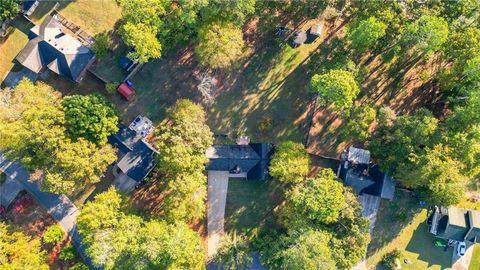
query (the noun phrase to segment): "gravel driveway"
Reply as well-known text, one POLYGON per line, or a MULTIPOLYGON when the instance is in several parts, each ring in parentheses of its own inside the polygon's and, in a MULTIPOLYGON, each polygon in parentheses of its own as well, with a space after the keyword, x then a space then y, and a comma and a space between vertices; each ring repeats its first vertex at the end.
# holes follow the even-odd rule
POLYGON ((224 222, 226 199, 227 194, 229 173, 225 171, 208 171, 208 191, 207 214, 208 250, 208 257, 214 256, 221 238, 224 232, 224 222))

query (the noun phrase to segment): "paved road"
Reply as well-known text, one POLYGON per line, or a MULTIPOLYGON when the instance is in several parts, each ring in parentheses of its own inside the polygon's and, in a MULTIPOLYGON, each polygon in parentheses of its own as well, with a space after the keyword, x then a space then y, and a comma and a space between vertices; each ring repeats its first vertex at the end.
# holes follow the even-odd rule
POLYGON ((224 232, 224 223, 225 209, 228 186, 228 179, 229 175, 228 172, 220 171, 208 171, 208 189, 207 212, 207 231, 208 235, 207 240, 207 251, 208 257, 213 256, 216 252, 219 243, 224 232))
POLYGON ((80 235, 75 224, 75 220, 79 213, 78 208, 64 195, 59 195, 40 191, 37 182, 29 182, 29 174, 18 162, 11 163, 4 159, 3 155, 0 152, 0 166, 4 166, 4 172, 12 178, 19 182, 23 186, 25 190, 29 192, 47 211, 70 236, 74 245, 90 269, 101 269, 93 267, 92 260, 85 254, 85 248, 82 244, 80 235))

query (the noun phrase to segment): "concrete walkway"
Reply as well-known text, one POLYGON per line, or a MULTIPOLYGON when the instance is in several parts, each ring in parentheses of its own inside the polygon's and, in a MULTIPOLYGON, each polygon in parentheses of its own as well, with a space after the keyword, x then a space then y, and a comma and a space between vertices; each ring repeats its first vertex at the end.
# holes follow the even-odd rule
POLYGON ((212 257, 216 252, 222 236, 224 232, 224 223, 225 209, 228 186, 229 173, 225 171, 208 171, 208 189, 207 212, 207 251, 208 257, 212 257))
POLYGON ((90 258, 86 255, 85 248, 81 242, 81 238, 78 232, 77 227, 75 224, 75 220, 79 213, 78 208, 64 195, 59 195, 40 191, 38 183, 29 181, 29 174, 19 163, 15 162, 12 163, 5 159, 2 153, 0 153, 0 166, 8 176, 14 179, 20 183, 26 191, 28 191, 47 211, 58 223, 71 238, 73 244, 87 265, 91 269, 101 269, 94 267, 90 258))

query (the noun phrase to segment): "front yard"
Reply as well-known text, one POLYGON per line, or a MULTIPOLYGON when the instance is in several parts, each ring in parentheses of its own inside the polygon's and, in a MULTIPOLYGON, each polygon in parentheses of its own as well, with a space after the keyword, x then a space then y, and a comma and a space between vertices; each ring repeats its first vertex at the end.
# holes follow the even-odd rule
POLYGON ((426 223, 427 215, 427 210, 419 207, 416 199, 410 197, 410 193, 408 193, 397 190, 395 199, 391 201, 382 200, 378 214, 376 224, 373 232, 371 244, 369 246, 367 254, 367 266, 376 266, 381 260, 384 255, 395 249, 399 249, 402 254, 402 269, 419 270, 450 269, 453 249, 449 248, 445 252, 443 248, 435 247, 433 243, 435 239, 432 235, 428 233, 428 227, 426 223))

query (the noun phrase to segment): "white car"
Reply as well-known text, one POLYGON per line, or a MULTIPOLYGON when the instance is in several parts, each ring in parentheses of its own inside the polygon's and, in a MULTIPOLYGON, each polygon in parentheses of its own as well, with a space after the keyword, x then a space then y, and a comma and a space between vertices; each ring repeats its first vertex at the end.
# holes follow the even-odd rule
POLYGON ((465 255, 466 247, 466 243, 464 242, 459 242, 457 246, 457 254, 458 256, 462 256, 465 255))

